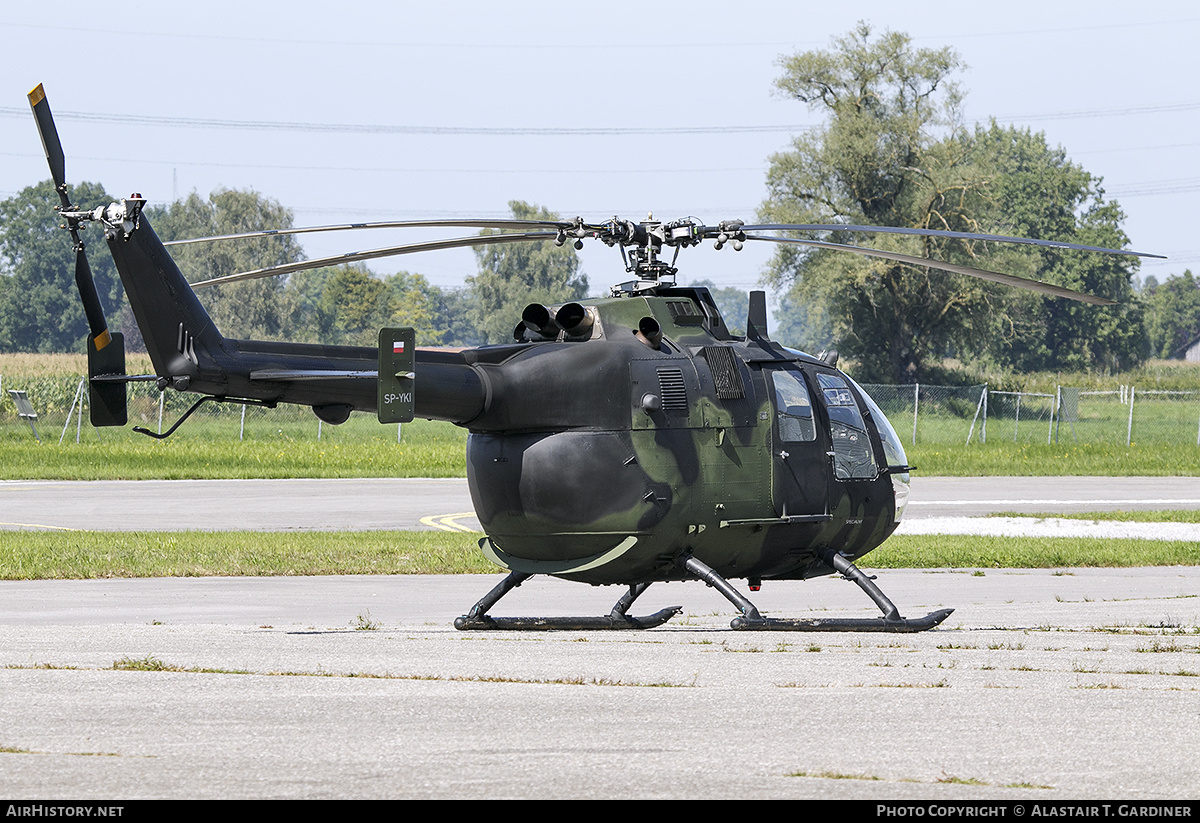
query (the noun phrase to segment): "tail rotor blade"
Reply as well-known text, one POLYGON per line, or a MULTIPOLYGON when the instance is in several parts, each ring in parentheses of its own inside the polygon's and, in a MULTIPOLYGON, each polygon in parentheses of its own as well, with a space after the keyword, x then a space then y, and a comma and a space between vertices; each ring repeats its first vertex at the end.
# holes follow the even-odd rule
MULTIPOLYGON (((76 251, 75 279, 96 351, 103 350, 111 340, 101 303, 99 299, 94 280, 78 230, 78 220, 68 216, 67 223, 76 251)), ((65 156, 43 86, 39 84, 28 96, 54 183, 64 209, 70 212, 72 208, 66 189, 65 156)))
POLYGON ((55 187, 61 192, 66 180, 65 173, 65 156, 42 84, 38 84, 28 95, 55 187))
POLYGON ((76 244, 76 256, 75 279, 88 323, 97 351, 103 350, 110 342, 111 338, 87 257, 81 242, 76 244))

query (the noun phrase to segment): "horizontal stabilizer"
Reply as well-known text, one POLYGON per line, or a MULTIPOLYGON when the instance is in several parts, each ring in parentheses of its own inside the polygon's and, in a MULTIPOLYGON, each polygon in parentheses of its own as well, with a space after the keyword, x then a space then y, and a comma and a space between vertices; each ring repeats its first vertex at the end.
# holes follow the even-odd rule
POLYGON ((378 379, 378 372, 374 370, 332 370, 310 369, 291 370, 285 369, 260 369, 250 371, 249 376, 250 380, 275 381, 294 381, 344 379, 378 379))
POLYGON ((91 382, 112 383, 152 382, 157 380, 159 376, 152 374, 132 375, 112 373, 94 375, 89 378, 91 382))

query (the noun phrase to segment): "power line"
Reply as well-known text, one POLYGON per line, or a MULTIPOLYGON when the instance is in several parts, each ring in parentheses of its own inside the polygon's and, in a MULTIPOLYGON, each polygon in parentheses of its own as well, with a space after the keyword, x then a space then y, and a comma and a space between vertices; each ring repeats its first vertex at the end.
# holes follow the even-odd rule
MULTIPOLYGON (((768 170, 766 166, 716 168, 692 166, 684 168, 624 168, 585 169, 573 168, 566 171, 561 168, 451 168, 367 166, 338 166, 303 164, 276 164, 213 162, 186 160, 157 160, 123 157, 101 157, 80 155, 71 157, 73 162, 125 162, 138 166, 152 165, 191 168, 267 169, 289 171, 314 171, 347 173, 458 174, 485 175, 562 175, 568 173, 573 175, 662 174, 762 173, 768 170)), ((40 155, 29 152, 0 152, 0 157, 17 157, 31 160, 40 159, 40 155)))
MULTIPOLYGON (((493 136, 613 136, 770 133, 790 133, 811 128, 800 124, 762 125, 671 126, 629 127, 490 127, 286 122, 282 121, 248 121, 219 119, 64 111, 55 113, 56 119, 148 126, 327 133, 493 136)), ((18 107, 0 107, 0 116, 29 118, 29 110, 18 107)))
POLYGON ((1134 115, 1195 111, 1200 108, 1200 102, 1174 103, 1145 106, 1133 106, 1105 109, 1096 109, 1050 113, 997 116, 990 118, 999 121, 1039 121, 1101 117, 1123 117, 1134 115))
MULTIPOLYGON (((815 128, 813 124, 788 124, 621 127, 617 126, 567 127, 503 127, 290 122, 286 121, 259 121, 67 111, 55 113, 59 119, 132 125, 180 128, 198 128, 319 133, 384 134, 453 136, 532 136, 553 137, 795 133, 815 128)), ((1072 119, 1118 117, 1163 113, 1189 112, 1200 109, 1200 100, 1156 105, 987 117, 1005 122, 1031 122, 1072 119)), ((0 116, 28 119, 29 111, 22 107, 0 106, 0 116)))
MULTIPOLYGON (((824 41, 771 41, 736 41, 725 39, 703 42, 675 42, 661 40, 637 43, 624 41, 599 43, 486 41, 464 42, 421 40, 339 40, 212 34, 178 31, 135 31, 39 24, 3 23, 0 27, 75 33, 89 35, 116 35, 137 38, 171 38, 212 41, 249 42, 258 45, 271 44, 309 48, 314 46, 363 48, 448 49, 520 51, 537 50, 633 50, 694 49, 770 48, 792 49, 825 46, 824 41)), ((1174 27, 1197 22, 1200 18, 1187 17, 1168 20, 1124 20, 1118 23, 1103 23, 1052 28, 960 32, 942 35, 912 35, 914 41, 954 41, 965 38, 998 38, 1120 29, 1174 27)))
POLYGON ((1186 178, 1180 179, 1174 178, 1169 180, 1152 181, 1120 187, 1116 187, 1110 191, 1106 191, 1106 195, 1114 198, 1119 197, 1123 198, 1143 196, 1167 194, 1188 193, 1200 190, 1200 178, 1186 178))

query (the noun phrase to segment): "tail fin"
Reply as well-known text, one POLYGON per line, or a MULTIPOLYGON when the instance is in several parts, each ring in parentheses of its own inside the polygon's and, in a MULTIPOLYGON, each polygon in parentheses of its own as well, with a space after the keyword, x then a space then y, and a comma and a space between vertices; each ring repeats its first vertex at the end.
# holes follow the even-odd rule
POLYGON ((221 357, 224 339, 142 213, 143 199, 136 195, 108 208, 118 220, 107 220, 106 236, 109 248, 157 375, 176 388, 222 393, 223 384, 217 364, 221 357), (218 383, 211 387, 201 388, 191 384, 207 380, 218 383))

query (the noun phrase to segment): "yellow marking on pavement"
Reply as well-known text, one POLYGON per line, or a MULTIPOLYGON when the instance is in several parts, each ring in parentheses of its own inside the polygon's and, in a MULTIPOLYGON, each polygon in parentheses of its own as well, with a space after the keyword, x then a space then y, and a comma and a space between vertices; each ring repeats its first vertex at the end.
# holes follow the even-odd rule
POLYGON ((452 532, 458 532, 477 533, 477 529, 457 523, 456 521, 461 518, 475 516, 475 512, 464 512, 455 514, 435 515, 427 516, 420 519, 421 523, 430 527, 452 532))

